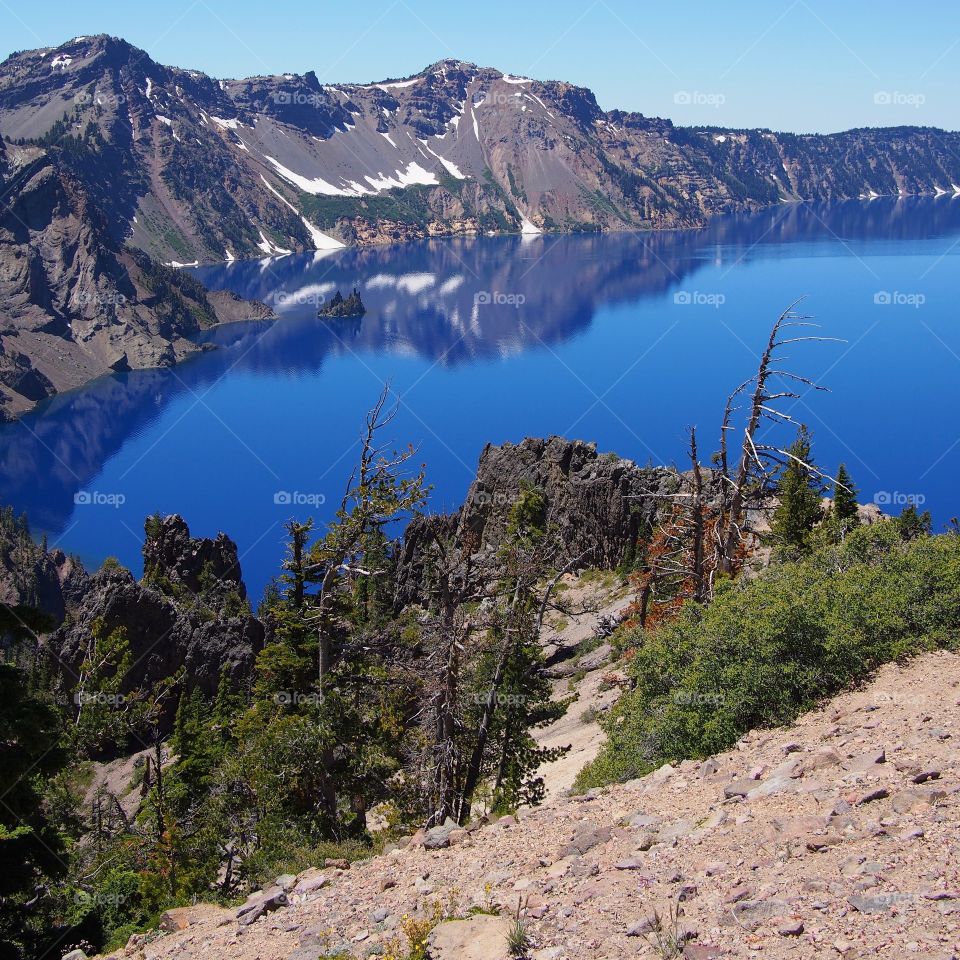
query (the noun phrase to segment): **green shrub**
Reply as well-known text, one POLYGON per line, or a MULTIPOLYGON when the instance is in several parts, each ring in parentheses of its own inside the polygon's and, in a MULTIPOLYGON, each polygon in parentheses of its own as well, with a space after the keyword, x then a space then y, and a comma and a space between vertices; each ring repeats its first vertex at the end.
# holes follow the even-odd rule
POLYGON ((927 649, 956 647, 960 622, 960 536, 946 535, 904 539, 905 527, 896 520, 854 530, 842 545, 826 545, 804 559, 771 567, 758 577, 724 584, 710 607, 689 604, 675 621, 649 635, 637 630, 631 638, 635 651, 629 668, 633 686, 603 722, 609 739, 600 755, 581 772, 576 785, 585 788, 641 776, 662 763, 706 756, 731 747, 745 732, 759 726, 785 724, 822 699, 863 680, 881 664, 927 649))

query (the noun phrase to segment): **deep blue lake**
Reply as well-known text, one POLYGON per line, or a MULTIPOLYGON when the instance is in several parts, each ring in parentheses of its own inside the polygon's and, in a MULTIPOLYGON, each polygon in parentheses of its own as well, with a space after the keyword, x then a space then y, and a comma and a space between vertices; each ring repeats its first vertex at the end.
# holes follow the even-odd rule
POLYGON ((484 445, 551 433, 582 438, 641 462, 682 462, 688 425, 696 424, 705 456, 716 446, 725 396, 753 372, 773 320, 796 297, 835 342, 794 345, 788 368, 818 380, 832 392, 810 392, 783 407, 813 432, 815 458, 830 472, 844 460, 865 500, 891 501, 895 513, 907 497, 917 497, 941 528, 960 508, 955 481, 960 471, 958 276, 960 202, 946 198, 819 205, 786 205, 752 216, 719 220, 700 232, 445 240, 208 267, 195 271, 206 284, 263 300, 277 309, 278 321, 225 326, 207 337, 219 347, 173 369, 116 375, 52 400, 21 421, 0 427, 0 501, 27 513, 34 531, 95 566, 110 554, 139 573, 144 517, 156 511, 182 513, 196 536, 224 531, 236 540, 253 601, 278 570, 283 554, 283 522, 291 516, 330 518, 348 478, 365 412, 387 380, 401 405, 388 437, 399 445, 415 443, 433 486, 432 509, 442 511, 460 504, 484 445), (317 320, 317 303, 356 285, 369 311, 361 321, 317 320))

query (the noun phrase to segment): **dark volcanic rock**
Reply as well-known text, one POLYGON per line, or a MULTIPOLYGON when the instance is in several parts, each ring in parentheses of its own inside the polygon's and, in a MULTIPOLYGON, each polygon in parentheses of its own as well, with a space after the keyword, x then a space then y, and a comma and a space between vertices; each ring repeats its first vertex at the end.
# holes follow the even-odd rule
POLYGON ((581 558, 580 566, 616 567, 635 546, 639 537, 652 527, 663 494, 677 487, 676 475, 665 468, 641 467, 612 453, 598 454, 594 444, 554 437, 546 439, 528 438, 517 445, 487 446, 481 455, 476 477, 459 512, 450 516, 418 518, 408 526, 399 557, 398 600, 407 603, 420 598, 429 572, 425 569, 426 548, 433 537, 453 534, 470 552, 473 566, 493 563, 506 532, 512 508, 522 490, 529 487, 542 491, 547 501, 546 523, 560 533, 567 561, 581 558))
POLYGON ((653 495, 667 491, 675 481, 664 468, 643 468, 612 453, 598 454, 594 444, 554 437, 547 439, 528 438, 518 445, 487 446, 481 455, 476 479, 471 486, 460 517, 461 529, 479 544, 495 548, 503 541, 512 507, 524 485, 541 490, 547 496, 547 523, 560 529, 570 558, 586 553, 585 564, 609 567, 619 564, 644 527, 652 522, 659 504, 653 495))
POLYGON ((128 570, 104 568, 91 578, 72 620, 52 635, 48 642, 49 649, 63 668, 63 683, 70 688, 85 651, 94 621, 101 620, 107 632, 124 627, 131 649, 133 665, 124 684, 126 690, 155 683, 184 669, 187 689, 198 686, 207 694, 215 693, 223 668, 235 682, 240 682, 252 669, 254 658, 263 643, 263 626, 249 614, 226 617, 203 607, 202 598, 194 602, 180 602, 149 586, 137 582, 128 570))
POLYGON ((163 580, 176 587, 184 588, 194 594, 216 590, 233 590, 243 599, 246 595, 237 554, 236 544, 222 532, 213 540, 206 538, 191 538, 189 529, 184 519, 177 514, 162 518, 152 518, 147 521, 147 539, 143 547, 145 579, 163 580))
POLYGON ((149 536, 144 548, 146 576, 138 583, 129 571, 115 566, 105 566, 86 582, 70 619, 48 639, 47 648, 59 667, 62 685, 72 688, 95 622, 100 621, 107 633, 124 628, 134 663, 124 682, 125 690, 151 685, 183 669, 186 689, 198 687, 207 694, 214 694, 224 670, 235 685, 250 674, 255 658, 264 643, 264 626, 249 612, 234 543, 222 533, 212 540, 191 538, 185 522, 178 515, 148 522, 149 536))

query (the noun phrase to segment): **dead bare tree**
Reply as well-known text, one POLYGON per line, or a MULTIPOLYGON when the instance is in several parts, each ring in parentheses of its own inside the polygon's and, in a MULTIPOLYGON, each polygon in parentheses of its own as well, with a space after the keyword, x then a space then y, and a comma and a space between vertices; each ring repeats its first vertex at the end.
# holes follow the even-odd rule
POLYGON ((639 612, 640 625, 645 626, 653 603, 657 602, 657 592, 666 586, 668 594, 667 603, 675 604, 688 597, 703 603, 710 597, 713 569, 708 567, 706 553, 706 534, 710 512, 702 468, 699 460, 696 427, 690 427, 688 437, 689 472, 683 473, 673 468, 672 475, 676 482, 676 491, 652 495, 668 506, 649 541, 645 566, 640 575, 639 612))
MULTIPOLYGON (((720 449, 718 458, 724 491, 722 495, 721 518, 716 530, 717 568, 728 574, 735 570, 746 534, 745 519, 751 506, 761 505, 770 495, 776 473, 790 459, 797 459, 788 451, 778 446, 760 442, 757 435, 764 425, 772 423, 794 423, 793 419, 779 408, 779 402, 786 399, 800 399, 799 384, 818 391, 827 389, 808 378, 778 366, 787 360, 778 352, 784 347, 798 343, 822 341, 842 342, 835 338, 810 335, 782 336, 786 329, 815 327, 808 316, 795 312, 801 298, 792 303, 777 319, 761 357, 756 375, 739 386, 728 398, 721 430, 720 449), (739 407, 736 403, 752 385, 739 457, 732 471, 728 462, 727 433, 733 429, 732 420, 739 407)), ((811 465, 803 464, 818 475, 832 480, 811 465)))

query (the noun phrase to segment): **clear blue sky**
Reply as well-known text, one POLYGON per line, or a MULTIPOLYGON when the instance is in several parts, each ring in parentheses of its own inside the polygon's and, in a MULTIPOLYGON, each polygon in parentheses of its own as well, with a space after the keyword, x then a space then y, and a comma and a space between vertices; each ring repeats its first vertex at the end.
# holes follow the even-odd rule
POLYGON ((56 45, 76 35, 105 32, 125 37, 161 62, 197 69, 219 77, 315 70, 322 82, 367 81, 410 74, 447 55, 542 79, 562 79, 592 88, 604 109, 618 107, 671 118, 682 124, 704 123, 800 131, 830 131, 865 125, 918 124, 960 129, 960 19, 944 0, 914 0, 907 4, 883 0, 748 0, 667 2, 640 0, 490 0, 468 4, 451 0, 356 0, 352 2, 172 0, 144 3, 115 0, 0 0, 0 57, 16 49, 56 45))

